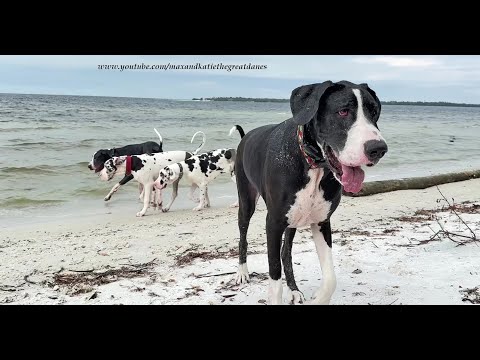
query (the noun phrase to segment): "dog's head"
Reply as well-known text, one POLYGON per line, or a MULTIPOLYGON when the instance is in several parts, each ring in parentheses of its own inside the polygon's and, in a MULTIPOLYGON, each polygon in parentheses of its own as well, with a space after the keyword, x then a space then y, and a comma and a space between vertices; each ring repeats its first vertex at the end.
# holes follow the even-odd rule
POLYGON ((369 88, 367 84, 355 84, 345 81, 335 83, 328 81, 323 83, 303 86, 293 90, 290 101, 294 122, 299 125, 305 125, 306 131, 311 138, 320 148, 324 157, 336 178, 344 187, 345 191, 355 193, 360 191, 364 178, 363 165, 373 166, 384 156, 388 149, 387 145, 379 130, 377 123, 379 119, 381 108, 381 103, 374 91, 369 88))
POLYGON ((103 168, 106 161, 114 156, 114 150, 112 149, 103 149, 96 151, 93 155, 91 160, 88 165, 89 170, 95 170, 95 174, 96 173, 100 172, 103 168))
POLYGON ((123 157, 113 157, 105 161, 102 169, 99 173, 100 179, 104 181, 110 181, 115 175, 118 169, 118 166, 123 165, 126 160, 126 156, 121 156, 123 157))
POLYGON ((180 178, 183 173, 183 169, 181 168, 179 163, 178 163, 167 166, 161 170, 160 169, 159 175, 157 179, 154 183, 154 187, 161 190, 165 188, 167 185, 171 184, 180 178))

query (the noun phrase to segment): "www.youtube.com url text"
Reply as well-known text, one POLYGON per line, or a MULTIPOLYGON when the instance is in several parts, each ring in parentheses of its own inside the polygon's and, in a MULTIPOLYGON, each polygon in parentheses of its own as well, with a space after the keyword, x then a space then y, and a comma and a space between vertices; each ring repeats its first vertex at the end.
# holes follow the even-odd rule
POLYGON ((163 71, 172 70, 223 70, 229 72, 233 70, 267 70, 267 65, 258 65, 250 63, 248 64, 225 64, 221 63, 213 64, 215 63, 203 64, 199 63, 193 64, 174 64, 170 63, 166 64, 155 64, 151 65, 142 63, 142 64, 111 65, 98 65, 98 70, 115 70, 121 72, 125 70, 165 70, 163 71))

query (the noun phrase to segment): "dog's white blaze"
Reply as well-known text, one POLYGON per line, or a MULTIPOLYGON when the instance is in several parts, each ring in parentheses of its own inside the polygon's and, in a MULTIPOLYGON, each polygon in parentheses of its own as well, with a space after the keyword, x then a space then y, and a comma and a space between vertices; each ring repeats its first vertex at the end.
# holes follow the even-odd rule
POLYGON ((354 89, 352 90, 357 100, 358 105, 357 112, 357 118, 347 134, 347 140, 344 149, 339 154, 338 158, 342 164, 350 166, 358 166, 366 164, 369 162, 364 151, 364 143, 370 140, 384 140, 379 131, 372 123, 367 120, 363 108, 363 102, 361 93, 359 89, 354 89))
POLYGON ((328 246, 322 233, 321 233, 319 225, 315 224, 311 226, 313 238, 316 248, 322 272, 322 278, 323 278, 321 286, 315 294, 315 297, 312 303, 325 305, 329 304, 331 298, 336 288, 336 276, 334 270, 332 255, 332 249, 328 246))
POLYGON ((330 209, 331 202, 325 200, 324 196, 324 191, 320 189, 320 182, 324 174, 324 170, 320 168, 315 169, 311 169, 308 171, 309 181, 305 187, 296 193, 296 198, 294 203, 289 210, 286 215, 289 226, 287 227, 295 228, 309 226, 312 224, 317 224, 326 219, 330 209))
POLYGON ((282 303, 282 282, 281 278, 277 280, 272 280, 274 279, 269 278, 269 285, 268 296, 269 304, 272 305, 281 305, 282 303))

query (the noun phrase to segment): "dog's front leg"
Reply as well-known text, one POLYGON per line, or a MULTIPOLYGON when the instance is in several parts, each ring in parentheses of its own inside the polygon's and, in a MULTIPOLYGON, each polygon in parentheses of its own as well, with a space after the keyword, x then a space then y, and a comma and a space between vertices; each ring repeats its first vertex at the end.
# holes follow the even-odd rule
POLYGON ((112 195, 116 192, 121 185, 119 184, 121 183, 117 183, 110 191, 104 199, 104 201, 108 201, 110 200, 112 195))
POLYGON ((192 209, 195 211, 199 211, 205 208, 207 203, 206 196, 206 186, 202 184, 203 185, 199 185, 200 193, 200 202, 198 206, 192 209))
POLYGON ((168 212, 170 208, 177 196, 178 192, 178 186, 180 179, 178 179, 173 183, 172 196, 170 201, 164 209, 161 210, 164 212, 168 212))
POLYGON ((281 266, 281 252, 282 236, 287 224, 282 220, 277 217, 273 216, 269 213, 267 213, 266 225, 267 241, 267 247, 269 270, 269 280, 268 299, 268 303, 272 305, 279 305, 283 304, 282 299, 282 291, 281 266))
POLYGON ((140 195, 139 193, 139 200, 143 202, 144 198, 144 188, 143 184, 139 183, 138 187, 140 195))
POLYGON ((156 206, 158 210, 162 210, 163 211, 162 207, 163 203, 162 190, 158 189, 157 190, 154 186, 152 190, 154 192, 155 196, 154 203, 155 201, 155 206, 156 206))
POLYGON ((151 183, 147 183, 149 184, 144 184, 143 189, 144 193, 143 200, 143 207, 141 211, 136 214, 137 217, 145 216, 144 215, 149 207, 153 184, 151 183))
POLYGON ((134 178, 132 174, 123 177, 121 181, 114 186, 109 193, 104 199, 104 201, 108 201, 112 198, 111 197, 120 187, 121 186, 127 183, 134 178))
POLYGON ((322 272, 322 276, 323 278, 321 286, 315 293, 315 298, 308 303, 313 304, 328 305, 336 288, 336 276, 334 271, 332 255, 332 242, 330 220, 319 225, 313 224, 311 227, 313 238, 316 248, 322 272))

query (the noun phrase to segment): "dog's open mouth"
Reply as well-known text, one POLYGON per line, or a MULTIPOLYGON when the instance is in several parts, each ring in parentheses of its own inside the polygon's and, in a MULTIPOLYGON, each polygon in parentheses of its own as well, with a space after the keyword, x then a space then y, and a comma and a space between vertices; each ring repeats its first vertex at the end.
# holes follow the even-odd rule
POLYGON ((363 183, 365 176, 363 169, 359 166, 353 167, 342 164, 338 159, 333 150, 330 146, 326 145, 326 157, 331 169, 333 170, 337 178, 342 184, 346 192, 354 193, 358 193, 362 188, 363 183))

